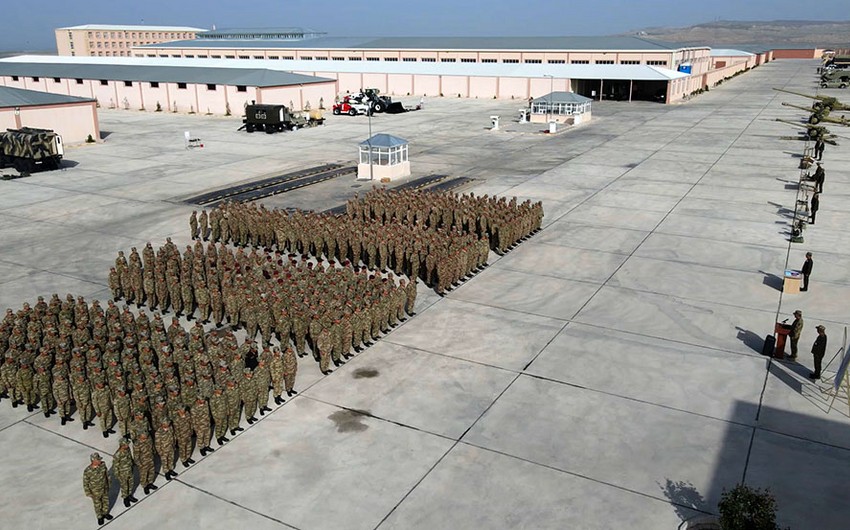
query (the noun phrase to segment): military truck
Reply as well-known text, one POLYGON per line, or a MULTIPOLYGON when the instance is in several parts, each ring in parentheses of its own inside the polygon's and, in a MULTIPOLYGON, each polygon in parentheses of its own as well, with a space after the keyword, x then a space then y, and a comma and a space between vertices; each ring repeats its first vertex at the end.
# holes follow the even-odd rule
POLYGON ((51 130, 24 127, 20 129, 8 129, 0 134, 0 167, 14 167, 20 174, 29 174, 41 170, 53 170, 59 168, 64 154, 64 146, 61 136, 51 130))
POLYGON ((253 102, 245 107, 246 114, 243 120, 243 125, 240 129, 244 128, 249 133, 256 131, 264 131, 268 134, 290 130, 296 130, 303 127, 310 127, 321 125, 324 121, 320 111, 311 111, 306 115, 300 112, 292 112, 285 105, 269 104, 257 104, 253 102))
POLYGON ((844 89, 850 86, 850 76, 847 76, 847 79, 843 80, 841 78, 835 79, 822 79, 820 83, 820 87, 827 89, 833 88, 844 89))

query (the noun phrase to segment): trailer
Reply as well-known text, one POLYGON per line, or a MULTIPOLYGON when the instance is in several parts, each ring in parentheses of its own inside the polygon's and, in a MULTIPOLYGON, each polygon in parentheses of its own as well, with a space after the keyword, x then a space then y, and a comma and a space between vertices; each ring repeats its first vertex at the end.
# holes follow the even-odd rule
POLYGON ((0 167, 14 167, 21 175, 40 171, 59 169, 64 153, 64 145, 60 135, 51 130, 24 127, 20 129, 8 129, 0 135, 0 167))

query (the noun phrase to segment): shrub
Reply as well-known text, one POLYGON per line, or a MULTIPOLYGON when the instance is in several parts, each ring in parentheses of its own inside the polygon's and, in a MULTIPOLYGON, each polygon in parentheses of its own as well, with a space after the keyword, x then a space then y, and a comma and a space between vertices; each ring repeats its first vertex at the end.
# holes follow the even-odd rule
POLYGON ((92 135, 90 134, 89 134, 86 139, 85 142, 88 143, 95 143, 95 141, 92 135))
POLYGON ((739 484, 734 489, 723 491, 718 507, 720 514, 720 524, 723 530, 777 530, 776 515, 776 500, 768 489, 762 490, 739 484))

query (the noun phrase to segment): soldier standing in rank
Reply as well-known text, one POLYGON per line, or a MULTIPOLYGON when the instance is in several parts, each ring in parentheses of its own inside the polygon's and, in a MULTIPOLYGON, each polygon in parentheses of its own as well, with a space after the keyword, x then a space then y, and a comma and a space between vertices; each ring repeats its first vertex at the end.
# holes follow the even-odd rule
POLYGON ((227 400, 220 386, 216 386, 210 399, 210 407, 212 414, 214 424, 216 440, 220 446, 229 441, 226 437, 228 426, 228 409, 227 400))
POLYGON ((274 400, 277 405, 285 403, 281 395, 283 391, 284 369, 284 362, 279 348, 274 346, 273 354, 269 369, 270 371, 270 377, 273 390, 274 400))
POLYGON ((139 480, 146 495, 159 488, 153 484, 156 477, 154 458, 154 450, 153 443, 146 430, 138 433, 133 443, 133 458, 139 470, 139 480))
POLYGON ((72 411, 71 404, 71 395, 70 386, 67 377, 63 371, 58 371, 54 377, 52 387, 53 395, 57 402, 57 406, 61 421, 61 425, 65 425, 68 421, 73 423, 74 419, 70 417, 72 411))
POLYGON ((155 446, 161 462, 161 470, 164 471, 164 475, 167 480, 172 480, 177 474, 174 470, 174 462, 175 440, 174 433, 167 419, 163 419, 155 434, 155 446))
POLYGON ((189 222, 190 228, 190 232, 192 240, 196 240, 199 239, 199 228, 197 216, 197 212, 193 211, 190 216, 189 222))
POLYGON ((106 466, 97 452, 90 455, 90 465, 85 468, 83 475, 83 487, 86 496, 92 499, 98 524, 103 525, 104 519, 109 520, 113 518, 109 513, 109 493, 110 485, 106 466))
POLYGON ((132 495, 134 484, 134 464, 128 441, 123 437, 119 442, 119 449, 115 454, 113 460, 113 471, 119 483, 122 497, 125 507, 130 507, 130 503, 139 501, 132 495))
POLYGON ((185 468, 196 462, 192 458, 192 437, 193 433, 192 420, 184 407, 179 407, 173 419, 178 448, 179 458, 185 468))
POLYGON ((191 410, 191 416, 193 429, 196 434, 196 442, 200 449, 201 456, 206 456, 207 452, 214 452, 214 449, 209 447, 211 432, 210 413, 206 400, 199 396, 196 401, 191 410))
POLYGON ((200 238, 207 242, 208 239, 209 228, 208 225, 208 217, 207 213, 205 209, 202 209, 198 219, 199 227, 199 232, 200 238))

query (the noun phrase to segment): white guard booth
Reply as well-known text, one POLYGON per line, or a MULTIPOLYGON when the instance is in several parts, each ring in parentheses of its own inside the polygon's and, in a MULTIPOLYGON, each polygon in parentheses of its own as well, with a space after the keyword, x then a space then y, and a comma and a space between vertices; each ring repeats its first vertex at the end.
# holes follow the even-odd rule
POLYGON ((591 111, 592 99, 580 95, 572 92, 554 92, 534 99, 531 103, 531 123, 547 123, 551 121, 568 125, 576 125, 589 121, 591 117, 591 111))
POLYGON ((394 180, 411 175, 410 163, 408 157, 409 149, 407 140, 387 134, 381 133, 373 136, 369 139, 359 144, 358 180, 394 180))

